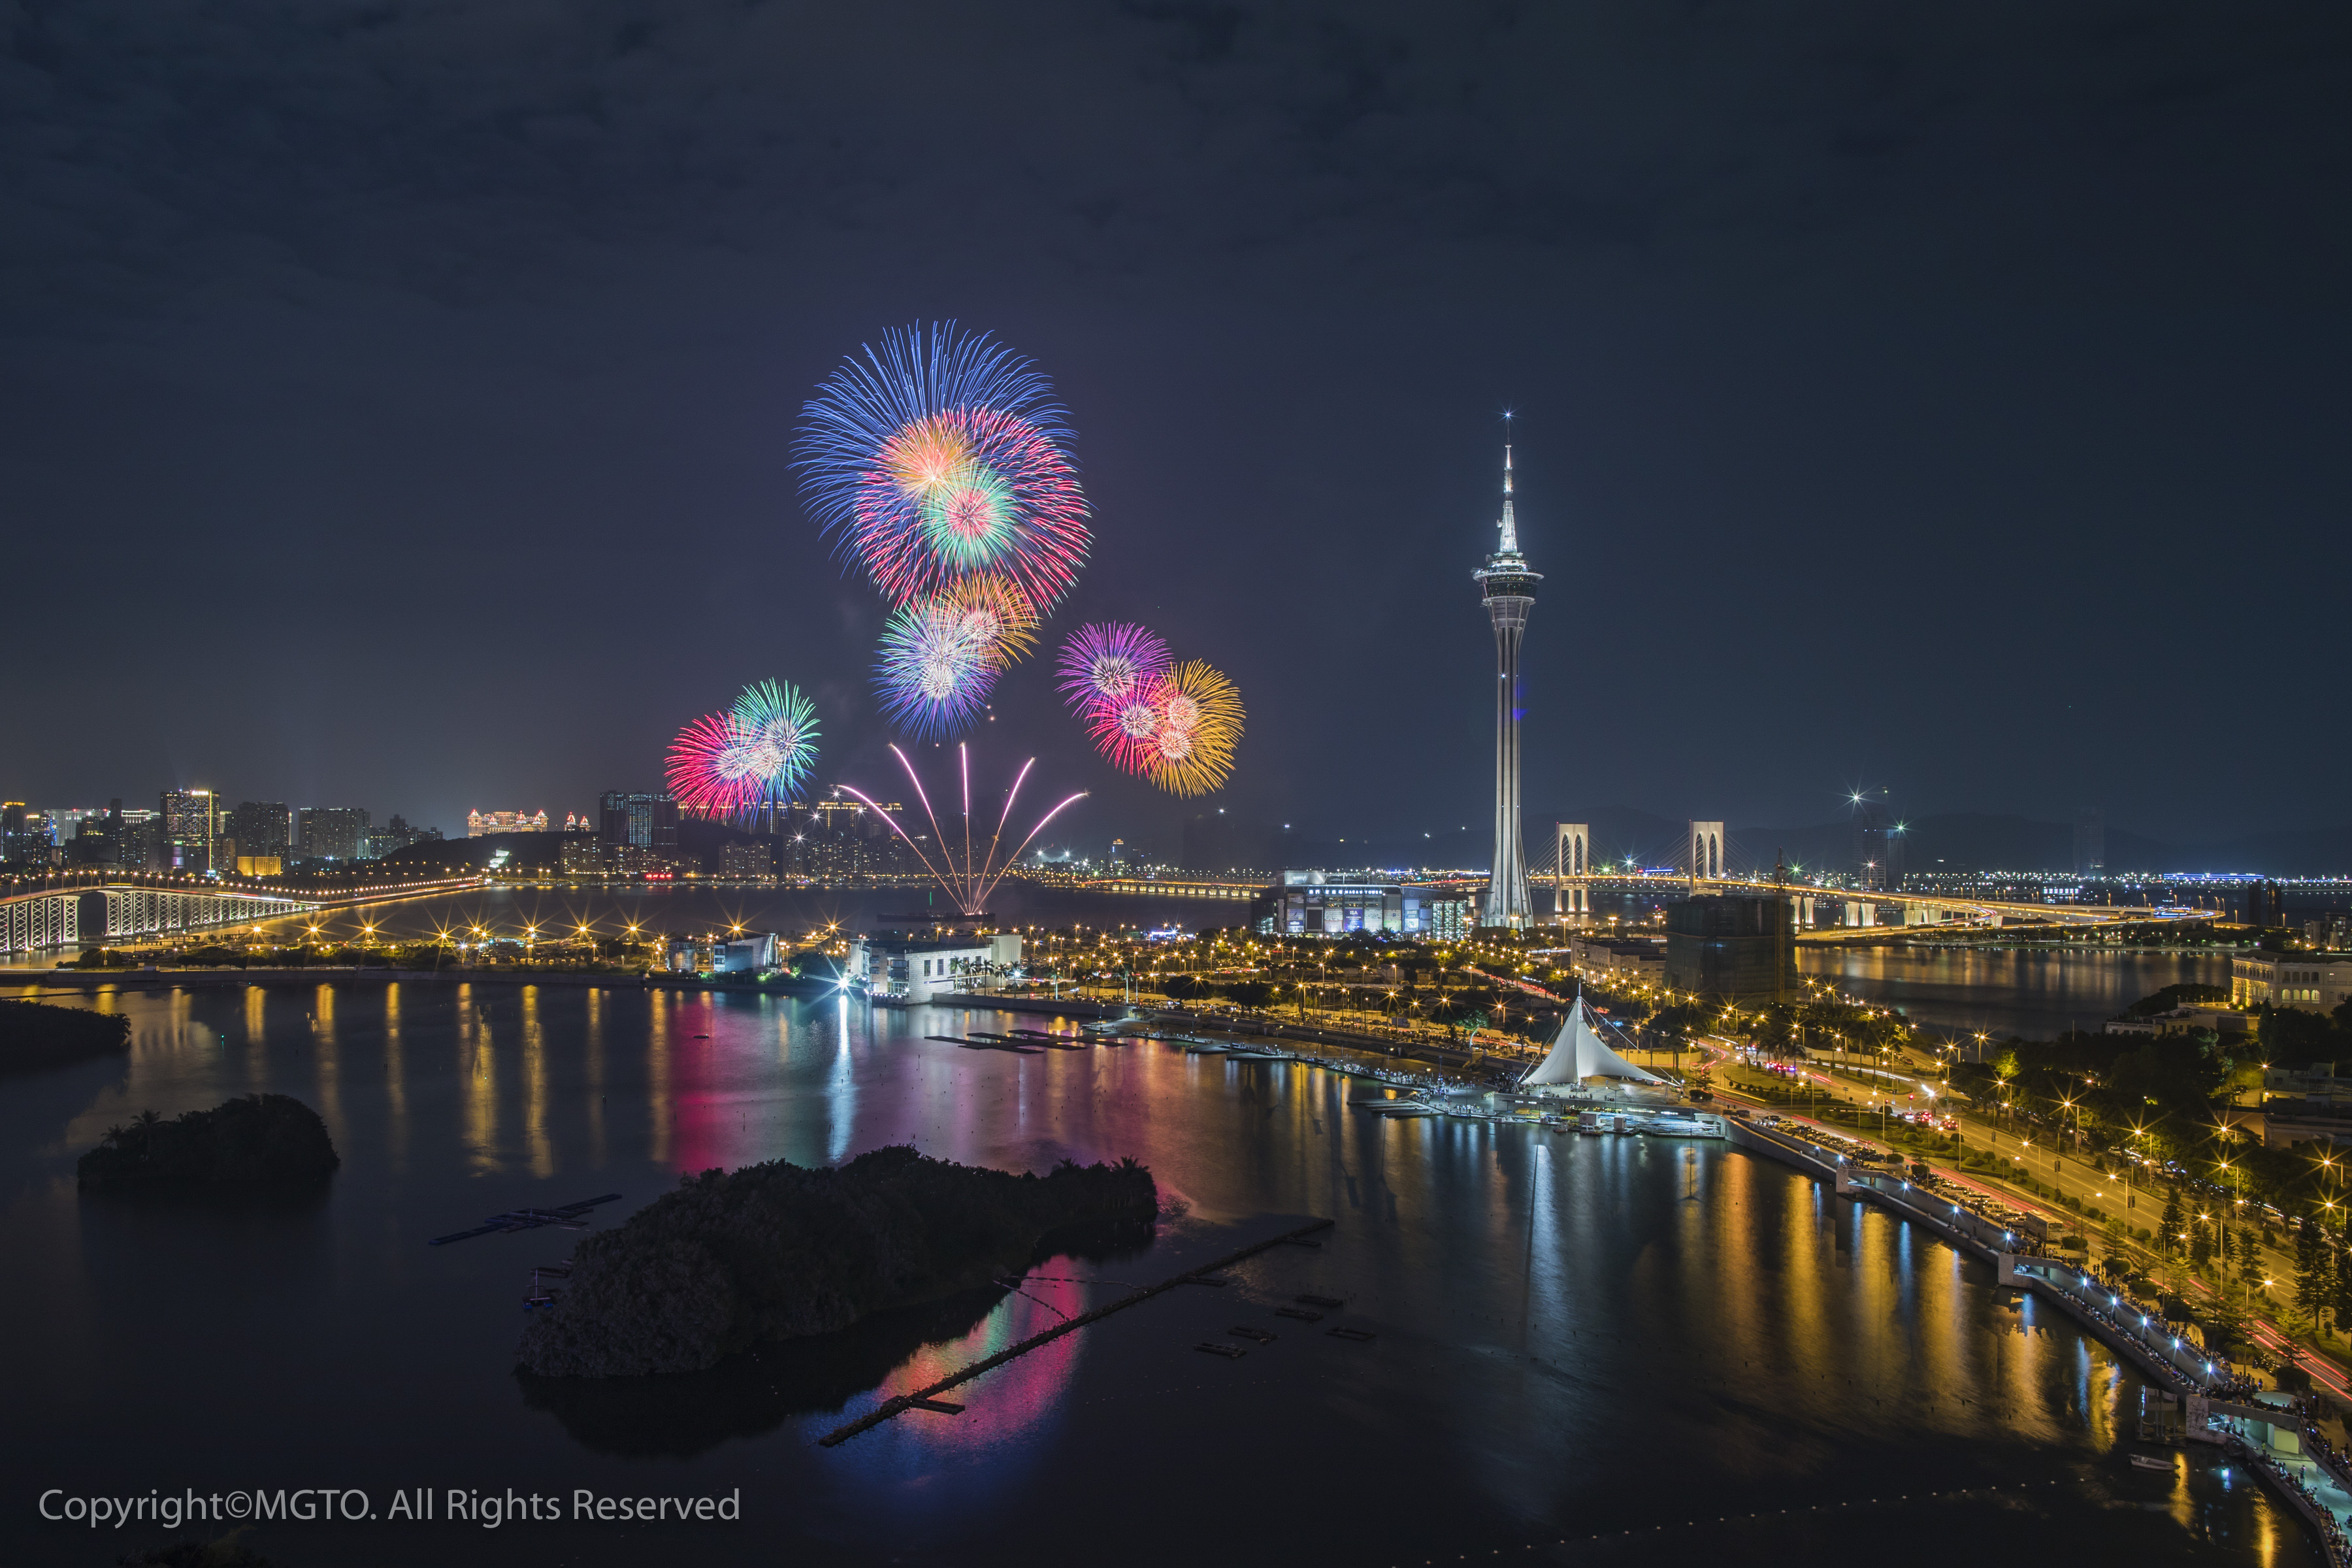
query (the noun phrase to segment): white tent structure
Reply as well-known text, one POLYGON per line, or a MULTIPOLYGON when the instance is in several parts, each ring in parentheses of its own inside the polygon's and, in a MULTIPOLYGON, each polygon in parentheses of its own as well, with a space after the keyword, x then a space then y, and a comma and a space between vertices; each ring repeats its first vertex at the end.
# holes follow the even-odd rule
POLYGON ((1591 1021, 1580 991, 1548 1056, 1521 1081, 1520 1089, 1574 1088, 1587 1079, 1597 1076, 1626 1079, 1652 1084, 1664 1084, 1665 1080, 1623 1058, 1606 1045, 1591 1021))

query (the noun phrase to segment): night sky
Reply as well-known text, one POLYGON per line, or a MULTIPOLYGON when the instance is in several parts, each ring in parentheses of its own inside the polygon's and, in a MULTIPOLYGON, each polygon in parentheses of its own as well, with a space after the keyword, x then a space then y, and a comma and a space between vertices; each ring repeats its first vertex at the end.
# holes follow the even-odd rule
MULTIPOLYGON (((1227 810, 1338 837, 1483 828, 1491 786, 1492 645, 1470 573, 1493 546, 1503 409, 1517 411, 1520 539, 1546 581, 1526 639, 1529 823, 1612 806, 1760 824, 1830 821, 1849 787, 1884 786, 1903 813, 2105 811, 2118 827, 2183 839, 2345 822, 2352 28, 2341 5, 1402 5, 190 3, 18 0, 0 23, 0 466, 9 528, 11 711, 0 795, 62 807, 183 784, 462 827, 467 808, 590 809, 600 789, 654 786, 674 730, 770 675, 811 687, 830 738, 819 774, 892 794, 868 674, 881 608, 804 517, 789 462, 801 403, 843 355, 897 324, 953 317, 1035 357, 1070 407, 1098 537, 1091 566, 1053 623, 1139 617, 1236 679, 1250 716, 1227 810)), ((1098 763, 1035 658, 1003 679, 982 767, 1092 791, 1071 837, 1165 844, 1190 809, 1098 763)))

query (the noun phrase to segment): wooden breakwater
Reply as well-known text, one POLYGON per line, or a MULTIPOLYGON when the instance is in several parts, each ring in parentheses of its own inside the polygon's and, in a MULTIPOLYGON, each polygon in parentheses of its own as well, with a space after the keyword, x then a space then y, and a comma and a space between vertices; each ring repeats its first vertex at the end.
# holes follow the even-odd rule
POLYGON ((1139 1288, 1123 1297, 1089 1310, 1019 1342, 911 1394, 894 1396, 859 1418, 830 1431, 819 1439, 820 1446, 832 1447, 910 1409, 934 1407, 940 1394, 1073 1331, 1182 1285, 1196 1283, 1275 1247, 1298 1241, 1334 1226, 1335 1222, 1328 1217, 1250 1245, 1217 1259, 1152 1285, 1139 1288))

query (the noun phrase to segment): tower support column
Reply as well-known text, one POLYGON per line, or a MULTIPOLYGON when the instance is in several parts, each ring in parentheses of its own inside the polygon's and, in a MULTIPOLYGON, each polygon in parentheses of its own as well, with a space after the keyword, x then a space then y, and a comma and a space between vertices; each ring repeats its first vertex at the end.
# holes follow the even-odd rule
POLYGON ((1521 829, 1521 728, 1524 708, 1519 666, 1520 647, 1540 574, 1534 573, 1518 549, 1516 532, 1510 447, 1506 445, 1499 547, 1473 576, 1478 582, 1496 641, 1497 662, 1495 810, 1490 879, 1481 924, 1521 930, 1533 922, 1521 829))

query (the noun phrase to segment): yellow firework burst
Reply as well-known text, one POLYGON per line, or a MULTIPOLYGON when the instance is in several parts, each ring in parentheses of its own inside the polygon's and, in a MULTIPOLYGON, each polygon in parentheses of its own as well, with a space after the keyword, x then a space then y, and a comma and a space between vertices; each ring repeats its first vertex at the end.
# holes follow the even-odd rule
POLYGON ((971 644, 983 650, 983 658, 999 671, 1033 651, 1039 625, 1038 612, 1018 584, 1002 573, 977 573, 956 580, 932 600, 935 613, 950 619, 971 644))
POLYGON ((1160 720, 1157 733, 1149 743, 1152 749, 1151 783, 1172 794, 1188 796, 1202 795, 1221 787, 1231 773, 1235 749, 1243 733, 1244 711, 1236 689, 1227 678, 1203 661, 1192 660, 1179 664, 1157 689, 1155 707, 1160 720))

